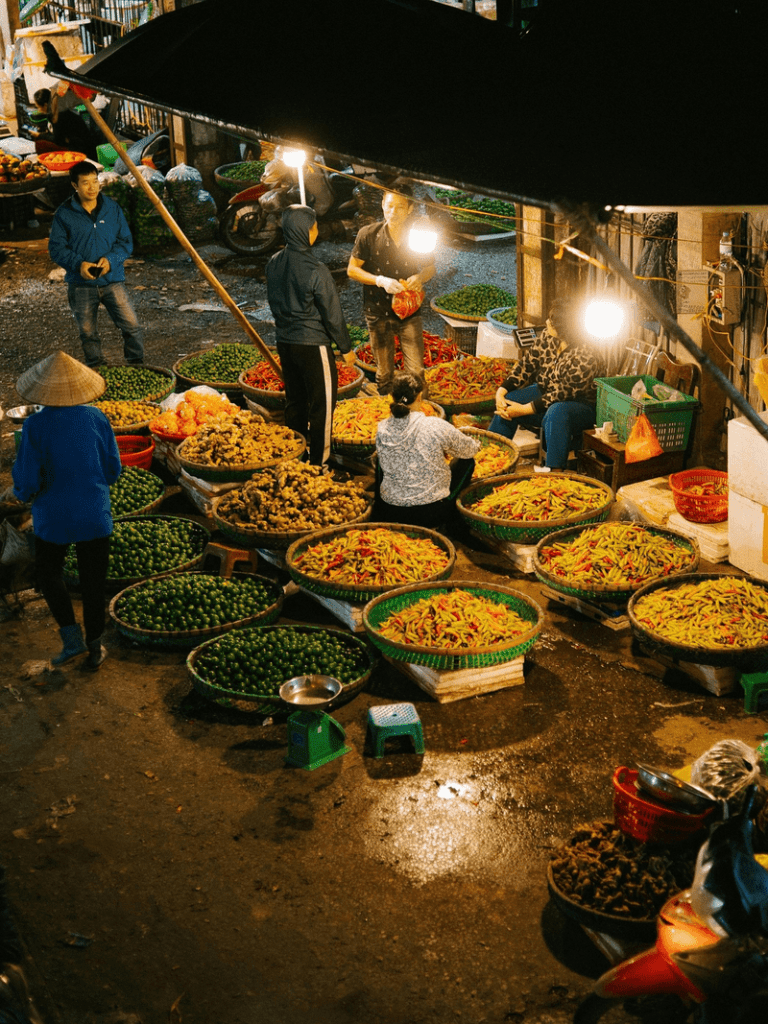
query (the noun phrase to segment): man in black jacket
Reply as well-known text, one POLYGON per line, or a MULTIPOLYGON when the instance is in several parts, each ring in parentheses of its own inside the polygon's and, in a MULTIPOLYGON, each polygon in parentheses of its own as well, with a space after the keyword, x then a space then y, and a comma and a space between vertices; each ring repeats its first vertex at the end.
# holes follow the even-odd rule
POLYGON ((310 463, 325 466, 329 458, 333 412, 336 401, 338 381, 336 364, 331 345, 335 343, 347 364, 354 365, 355 357, 337 291, 330 270, 310 252, 318 234, 315 212, 310 207, 294 204, 282 213, 282 231, 286 244, 284 249, 271 258, 266 269, 268 302, 275 318, 277 345, 286 392, 285 424, 308 438, 310 463))

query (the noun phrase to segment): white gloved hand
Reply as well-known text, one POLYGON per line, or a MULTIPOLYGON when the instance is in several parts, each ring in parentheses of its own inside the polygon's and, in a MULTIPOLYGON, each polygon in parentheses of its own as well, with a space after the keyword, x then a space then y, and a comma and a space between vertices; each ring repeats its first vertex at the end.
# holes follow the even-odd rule
POLYGON ((376 277, 376 285, 390 294, 395 294, 404 290, 400 282, 395 279, 380 275, 376 277))

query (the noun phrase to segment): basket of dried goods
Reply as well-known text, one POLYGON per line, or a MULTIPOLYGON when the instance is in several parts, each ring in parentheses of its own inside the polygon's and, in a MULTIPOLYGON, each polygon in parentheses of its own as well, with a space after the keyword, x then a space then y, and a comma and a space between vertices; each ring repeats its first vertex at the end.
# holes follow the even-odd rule
POLYGON ((256 346, 237 343, 227 343, 194 352, 178 360, 173 367, 181 385, 186 389, 199 385, 207 385, 218 390, 240 395, 242 389, 238 381, 240 374, 262 358, 262 351, 256 346))
POLYGON ((150 421, 161 413, 161 407, 156 403, 143 400, 100 400, 91 404, 106 415, 115 434, 140 434, 148 431, 150 421))
POLYGON ((617 768, 613 776, 614 798, 614 820, 621 830, 637 841, 670 844, 681 842, 697 837, 701 838, 716 805, 714 801, 704 810, 694 813, 669 806, 642 789, 638 782, 638 771, 621 766, 617 768))
POLYGON ((670 475, 669 484, 676 509, 686 520, 696 523, 719 523, 728 519, 728 473, 701 468, 681 471, 670 475))
POLYGON ((694 573, 671 580, 657 580, 640 589, 629 601, 628 614, 633 632, 643 647, 650 653, 682 661, 719 667, 737 667, 746 672, 768 671, 768 583, 755 579, 718 574, 694 573))
POLYGON ((363 624, 370 639, 388 658, 442 670, 457 670, 495 665, 513 660, 531 648, 539 634, 544 617, 540 606, 529 597, 510 588, 477 582, 433 582, 402 587, 375 598, 363 609, 363 624))
POLYGON ((569 838, 553 851, 547 870, 548 889, 554 905, 568 918, 594 931, 618 938, 652 943, 656 934, 656 916, 666 901, 692 884, 700 842, 678 844, 668 847, 639 841, 626 834, 613 822, 596 821, 579 827, 569 838))
MULTIPOLYGON (((192 519, 154 514, 129 516, 115 521, 111 539, 107 583, 110 588, 121 589, 137 582, 174 572, 191 570, 201 563, 204 549, 210 538, 210 531, 192 519)), ((80 585, 74 545, 69 545, 64 565, 65 578, 74 586, 80 585)))
POLYGON ((603 522, 607 518, 614 499, 613 491, 601 482, 574 474, 549 472, 545 474, 520 474, 473 482, 458 496, 457 508, 469 527, 475 532, 501 540, 527 545, 536 544, 544 537, 568 526, 603 522))
POLYGON ((478 413, 494 411, 496 392, 509 375, 511 366, 509 362, 498 358, 468 356, 464 359, 434 366, 424 371, 430 399, 442 405, 448 417, 460 413, 478 413))
POLYGON ((513 441, 477 427, 460 427, 461 432, 480 442, 481 448, 475 456, 475 468, 472 476, 472 480, 504 475, 513 473, 519 459, 519 450, 513 441))
MULTIPOLYGON (((337 454, 358 460, 364 460, 374 454, 377 426, 390 415, 391 396, 360 396, 337 404, 333 414, 332 437, 332 450, 337 454)), ((422 410, 425 414, 445 419, 445 412, 433 402, 422 401, 422 410)))
POLYGON ((406 584, 448 579, 455 564, 455 549, 447 538, 427 528, 396 524, 367 523, 363 526, 341 525, 310 534, 293 543, 286 553, 286 567, 296 583, 314 593, 354 603, 363 603, 387 591, 406 584))
POLYGON ((214 500, 212 513, 215 524, 222 533, 246 548, 287 549, 295 541, 308 534, 334 525, 360 523, 370 518, 373 498, 357 483, 336 481, 332 475, 323 473, 321 467, 292 460, 266 469, 245 484, 214 500))
POLYGON ((231 417, 217 418, 202 425, 195 434, 184 441, 178 448, 179 463, 188 474, 210 482, 244 481, 261 470, 301 456, 306 449, 306 441, 301 435, 287 427, 266 421, 257 414, 244 410, 231 417))
POLYGON ((44 164, 29 158, 22 158, 9 154, 5 154, 0 149, 0 195, 16 195, 29 193, 45 188, 50 174, 44 164))
POLYGON ((124 466, 118 479, 110 486, 110 499, 112 515, 115 519, 125 516, 150 513, 160 506, 165 497, 165 486, 160 477, 145 469, 134 466, 124 466))
POLYGON ((207 641, 193 650, 187 657, 187 668, 194 688, 206 698, 219 702, 278 700, 279 690, 283 683, 300 675, 319 674, 333 677, 342 684, 342 692, 323 710, 331 710, 358 694, 368 682, 375 663, 373 654, 364 641, 345 631, 313 626, 288 626, 270 625, 237 629, 207 641))
POLYGON ((182 572, 134 584, 118 593, 111 601, 109 611, 119 633, 140 645, 189 649, 230 630, 256 625, 269 625, 279 617, 284 599, 283 588, 274 581, 254 574, 236 573, 229 578, 198 572, 182 572))
POLYGON ((517 304, 489 310, 487 314, 488 321, 496 328, 508 334, 512 334, 517 325, 517 304))
POLYGON ((190 389, 172 409, 159 410, 149 423, 149 430, 161 440, 176 444, 195 434, 202 424, 220 416, 233 416, 240 412, 240 408, 223 395, 200 393, 190 389))
MULTIPOLYGON (((244 394, 250 397, 259 405, 267 409, 283 409, 286 403, 284 383, 265 358, 240 374, 238 381, 244 394)), ((341 400, 351 398, 358 394, 365 380, 363 371, 358 366, 351 366, 340 360, 337 364, 338 387, 337 398, 341 400)))
POLYGON ((141 401, 160 403, 174 391, 176 380, 174 373, 168 369, 146 365, 122 365, 114 366, 100 365, 95 369, 106 381, 106 390, 100 397, 100 401, 141 401))
MULTIPOLYGON (((426 369, 439 363, 450 362, 460 359, 463 355, 454 342, 440 337, 428 331, 423 331, 423 343, 424 349, 423 360, 426 369)), ((353 328, 348 325, 351 336, 353 330, 363 332, 364 337, 360 340, 354 340, 359 337, 356 333, 353 337, 353 343, 357 360, 357 364, 364 372, 369 379, 374 380, 376 376, 376 360, 368 336, 368 331, 363 328, 353 328)), ((394 365, 396 370, 400 371, 404 370, 404 361, 399 336, 395 333, 395 344, 394 365)))
POLYGON ((698 542, 668 530, 639 523, 608 522, 595 525, 582 525, 567 528, 548 535, 538 543, 534 557, 534 570, 539 580, 557 591, 586 600, 624 602, 649 581, 697 571, 699 561, 698 542))
POLYGON ((486 284, 475 284, 465 286, 450 293, 432 299, 430 305, 435 312, 446 315, 453 319, 477 322, 485 320, 489 310, 513 305, 516 301, 515 296, 498 286, 486 284))

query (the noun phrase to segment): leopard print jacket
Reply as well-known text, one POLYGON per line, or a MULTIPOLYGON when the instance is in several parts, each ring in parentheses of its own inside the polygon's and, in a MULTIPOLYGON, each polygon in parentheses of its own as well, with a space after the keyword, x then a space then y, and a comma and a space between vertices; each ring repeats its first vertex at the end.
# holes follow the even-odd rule
POLYGON ((588 346, 571 346, 558 354, 561 339, 554 337, 545 329, 542 335, 522 356, 502 385, 508 393, 537 383, 542 393, 542 408, 545 409, 557 401, 581 401, 594 404, 596 400, 595 377, 601 376, 604 372, 601 358, 595 350, 588 346))

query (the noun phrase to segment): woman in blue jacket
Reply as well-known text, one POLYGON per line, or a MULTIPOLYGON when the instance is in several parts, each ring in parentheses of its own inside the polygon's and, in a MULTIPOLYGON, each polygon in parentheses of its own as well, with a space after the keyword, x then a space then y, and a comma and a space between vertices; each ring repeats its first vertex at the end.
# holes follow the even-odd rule
POLYGON ((107 385, 102 377, 60 350, 37 364, 18 378, 17 391, 26 401, 44 406, 25 421, 13 471, 14 495, 20 502, 31 503, 35 546, 36 583, 58 625, 63 645, 61 653, 51 659, 56 667, 86 652, 88 668, 97 669, 107 655, 101 641, 105 623, 105 598, 112 522, 109 487, 120 476, 121 464, 114 433, 104 413, 87 404, 101 395, 107 385), (75 544, 82 599, 85 636, 76 621, 72 602, 62 575, 68 544, 75 544))

